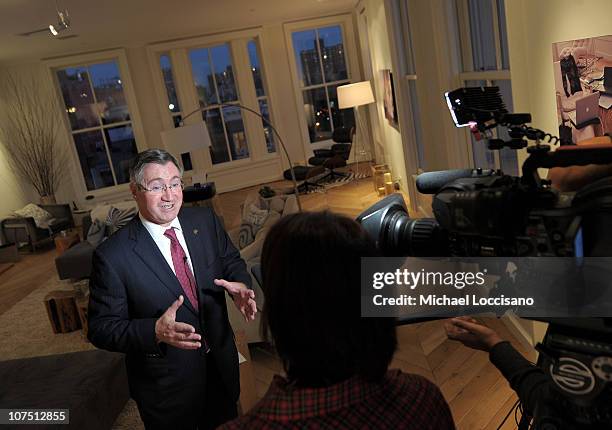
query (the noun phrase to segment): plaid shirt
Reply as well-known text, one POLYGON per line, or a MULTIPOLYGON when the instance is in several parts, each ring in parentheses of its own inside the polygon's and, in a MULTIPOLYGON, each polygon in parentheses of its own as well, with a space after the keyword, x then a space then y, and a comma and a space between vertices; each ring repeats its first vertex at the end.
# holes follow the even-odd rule
POLYGON ((333 386, 320 388, 300 388, 291 386, 287 381, 279 376, 275 377, 267 393, 257 405, 247 414, 220 427, 220 429, 385 429, 455 429, 450 410, 438 387, 421 376, 404 373, 398 370, 390 370, 381 383, 369 383, 358 377, 354 377, 333 386))

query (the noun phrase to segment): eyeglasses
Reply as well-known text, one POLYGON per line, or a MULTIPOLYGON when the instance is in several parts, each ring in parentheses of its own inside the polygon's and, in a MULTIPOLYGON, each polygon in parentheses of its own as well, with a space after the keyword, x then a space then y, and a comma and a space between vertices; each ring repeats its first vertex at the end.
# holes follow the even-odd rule
POLYGON ((151 188, 147 188, 142 185, 138 185, 141 190, 155 194, 161 194, 168 190, 173 193, 179 190, 183 190, 184 186, 183 181, 175 182, 169 184, 154 184, 151 188))

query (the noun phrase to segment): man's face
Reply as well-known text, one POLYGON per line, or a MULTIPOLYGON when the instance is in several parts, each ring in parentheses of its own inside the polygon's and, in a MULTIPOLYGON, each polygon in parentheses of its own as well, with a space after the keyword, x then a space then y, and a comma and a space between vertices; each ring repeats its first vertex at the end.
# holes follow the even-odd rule
MULTIPOLYGON (((181 207, 183 198, 182 191, 180 185, 172 190, 168 188, 158 193, 151 191, 147 191, 135 184, 131 184, 131 189, 137 203, 140 212, 145 219, 158 225, 167 226, 176 218, 181 207)), ((163 165, 151 163, 145 165, 142 186, 150 190, 166 187, 180 183, 181 179, 179 170, 171 161, 163 165)))

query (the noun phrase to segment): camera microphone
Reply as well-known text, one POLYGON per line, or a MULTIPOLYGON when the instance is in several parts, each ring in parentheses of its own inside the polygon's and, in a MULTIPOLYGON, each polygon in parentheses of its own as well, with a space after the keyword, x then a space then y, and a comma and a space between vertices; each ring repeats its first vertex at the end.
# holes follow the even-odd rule
POLYGON ((421 173, 417 176, 416 183, 417 190, 421 193, 426 194, 434 194, 438 192, 441 187, 455 180, 472 176, 474 170, 470 169, 453 169, 455 170, 438 171, 421 173))

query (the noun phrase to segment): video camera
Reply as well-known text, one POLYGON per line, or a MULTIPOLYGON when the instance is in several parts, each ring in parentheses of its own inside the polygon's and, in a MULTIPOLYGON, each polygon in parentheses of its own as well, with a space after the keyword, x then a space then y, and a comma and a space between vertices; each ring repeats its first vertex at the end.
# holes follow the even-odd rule
POLYGON ((612 240, 602 240, 612 237, 612 178, 606 178, 588 185, 575 194, 561 193, 551 188, 549 181, 540 178, 537 169, 580 165, 612 163, 612 147, 563 146, 553 153, 543 141, 558 143, 557 137, 525 125, 531 121, 530 114, 510 114, 506 110, 497 87, 460 88, 445 95, 453 118, 458 127, 469 126, 475 134, 488 136, 487 147, 494 150, 526 148, 529 155, 522 167, 522 177, 506 176, 501 170, 475 169, 464 169, 422 173, 417 178, 416 185, 419 192, 433 195, 432 210, 435 218, 410 219, 403 197, 398 194, 392 194, 360 214, 357 220, 376 240, 384 255, 399 256, 612 256, 612 240), (492 136, 491 129, 497 126, 506 127, 511 139, 506 141, 492 136), (527 139, 536 141, 535 145, 527 146, 527 139))
MULTIPOLYGON (((416 185, 419 192, 433 195, 432 206, 433 218, 411 219, 401 194, 391 194, 359 215, 356 219, 375 240, 384 256, 443 257, 536 257, 540 256, 583 257, 612 256, 612 178, 605 178, 589 184, 575 193, 563 193, 552 188, 550 181, 540 178, 537 169, 612 163, 612 145, 573 145, 568 141, 555 152, 550 151, 550 144, 560 143, 558 138, 528 125, 531 121, 531 114, 512 114, 507 111, 497 87, 459 88, 445 94, 452 118, 458 127, 469 126, 479 141, 483 135, 487 140, 487 147, 492 150, 526 148, 528 156, 522 166, 522 177, 506 176, 501 170, 467 169, 423 173, 417 177, 416 185), (506 128, 511 139, 505 141, 495 136, 491 129, 499 126, 506 128), (528 140, 536 141, 534 145, 528 146, 528 140)), ((543 343, 537 346, 541 353, 537 364, 549 378, 551 398, 540 400, 532 411, 535 429, 612 428, 612 322, 610 318, 572 319, 536 318, 550 323, 543 343)), ((518 429, 530 428, 529 421, 524 417, 518 429)))

